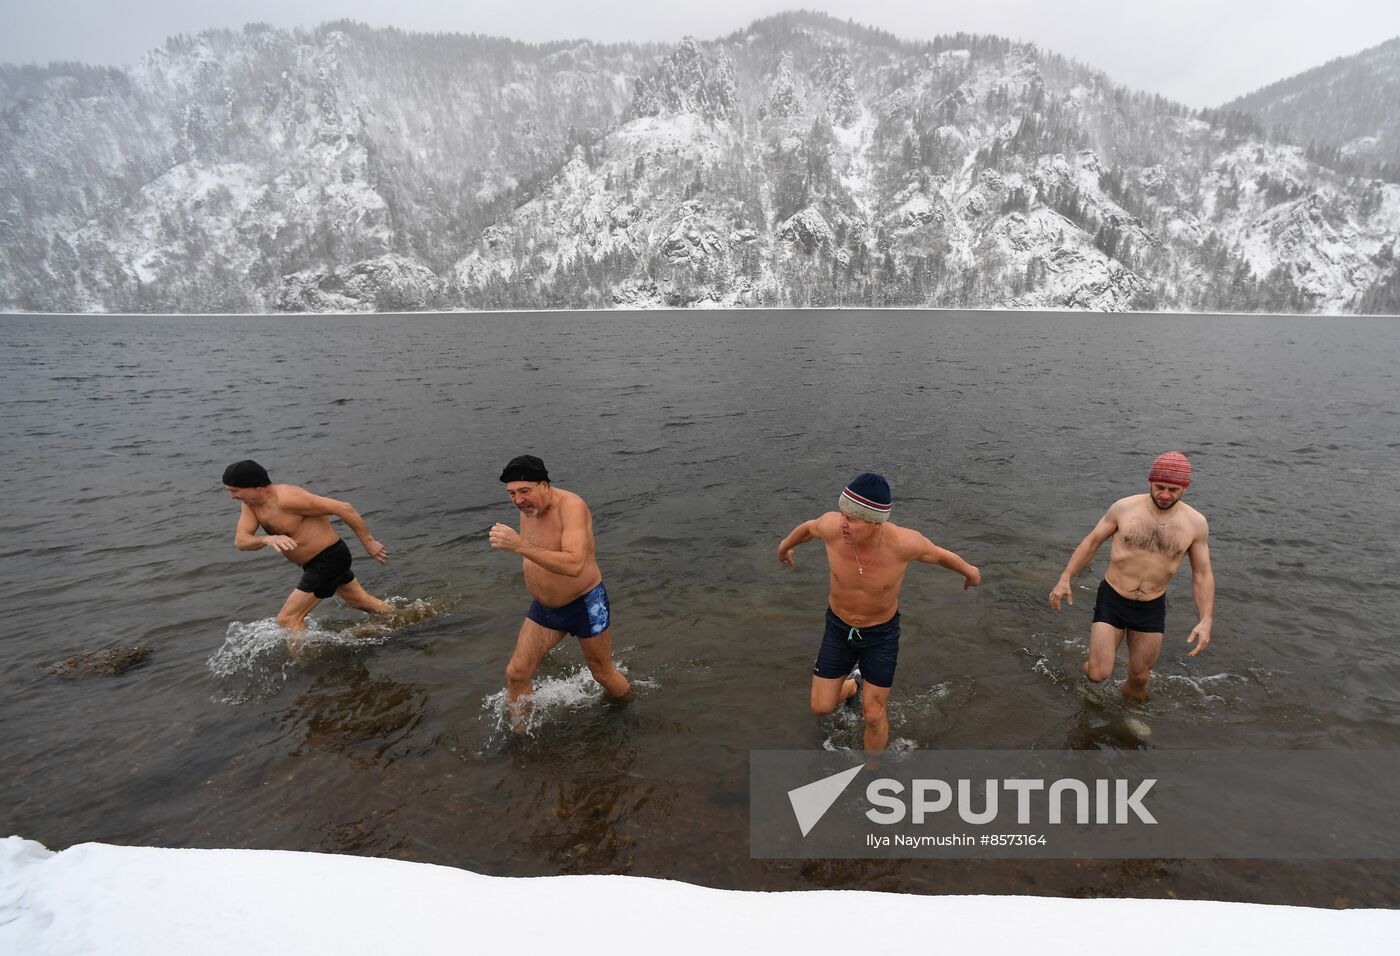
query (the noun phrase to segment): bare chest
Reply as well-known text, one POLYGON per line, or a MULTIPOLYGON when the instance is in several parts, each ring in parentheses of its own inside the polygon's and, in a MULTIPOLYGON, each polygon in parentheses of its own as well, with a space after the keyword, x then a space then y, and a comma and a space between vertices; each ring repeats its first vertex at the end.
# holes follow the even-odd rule
POLYGON ((253 509, 254 515, 262 529, 269 534, 289 536, 294 536, 306 520, 305 516, 292 513, 274 505, 265 505, 253 509))
POLYGON ((563 530, 562 522, 557 515, 552 513, 541 517, 534 518, 522 517, 520 535, 524 543, 549 550, 557 550, 562 546, 563 530))
POLYGON ((882 550, 869 553, 859 553, 844 541, 828 547, 828 558, 833 586, 874 596, 885 594, 897 594, 907 567, 906 563, 896 561, 887 551, 882 550))
POLYGON ((1135 519, 1120 530, 1117 540, 1124 550, 1165 557, 1174 560, 1181 559, 1189 545, 1189 535, 1174 522, 1158 522, 1147 519, 1135 519))

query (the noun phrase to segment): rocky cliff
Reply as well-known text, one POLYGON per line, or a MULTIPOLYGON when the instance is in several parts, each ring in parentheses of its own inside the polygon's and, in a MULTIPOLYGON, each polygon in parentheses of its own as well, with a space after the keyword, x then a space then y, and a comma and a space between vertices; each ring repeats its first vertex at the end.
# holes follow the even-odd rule
MULTIPOLYGON (((569 43, 539 47, 480 37, 412 35, 342 23, 293 34, 260 27, 175 38, 133 70, 0 68, 0 309, 59 311, 263 311, 840 304, 1316 312, 1400 311, 1394 237, 1400 230, 1400 186, 1361 174, 1336 155, 1238 110, 1194 112, 1032 47, 993 37, 953 36, 917 44, 818 15, 787 13, 711 43, 689 40, 670 48, 569 43)), ((1393 135, 1400 118, 1389 114, 1375 136, 1393 135)))

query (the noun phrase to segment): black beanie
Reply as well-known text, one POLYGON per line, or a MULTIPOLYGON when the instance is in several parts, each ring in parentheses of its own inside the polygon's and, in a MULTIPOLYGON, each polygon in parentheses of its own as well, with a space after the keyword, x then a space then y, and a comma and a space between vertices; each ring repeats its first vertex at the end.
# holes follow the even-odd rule
POLYGON ((223 473, 222 482, 225 486, 236 488, 257 488, 270 486, 271 482, 267 471, 255 461, 249 460, 242 460, 227 467, 223 473))
POLYGON ((544 464, 540 458, 530 455, 520 455, 510 461, 500 475, 500 482, 507 483, 517 481, 546 482, 550 480, 544 464))

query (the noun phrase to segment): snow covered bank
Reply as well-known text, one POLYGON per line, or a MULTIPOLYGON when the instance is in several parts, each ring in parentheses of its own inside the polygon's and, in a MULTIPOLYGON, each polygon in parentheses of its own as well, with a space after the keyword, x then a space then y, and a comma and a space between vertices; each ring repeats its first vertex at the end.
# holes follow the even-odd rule
POLYGON ((13 837, 0 841, 0 952, 11 954, 347 954, 499 952, 634 953, 733 953, 849 950, 874 945, 888 952, 1011 952, 1015 946, 1037 954, 1081 953, 1098 943, 1129 940, 1135 954, 1268 952, 1272 956, 1325 950, 1355 954, 1393 952, 1400 941, 1400 911, 1337 911, 1230 903, 1127 900, 1078 901, 1020 897, 929 897, 849 891, 762 893, 713 890, 676 882, 620 876, 567 876, 537 879, 494 878, 445 867, 386 860, 281 851, 164 849, 85 844, 54 854, 35 842, 13 837))

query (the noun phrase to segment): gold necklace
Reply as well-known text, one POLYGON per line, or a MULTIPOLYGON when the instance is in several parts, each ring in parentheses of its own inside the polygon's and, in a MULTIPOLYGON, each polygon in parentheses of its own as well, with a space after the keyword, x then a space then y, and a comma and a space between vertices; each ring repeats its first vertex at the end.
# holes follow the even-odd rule
MULTIPOLYGON (((853 552, 858 568, 858 574, 863 575, 864 569, 867 565, 862 564, 858 549, 852 540, 851 544, 853 552)), ((877 534, 877 540, 883 531, 883 524, 877 534)), ((870 563, 873 564, 873 556, 870 563)))

